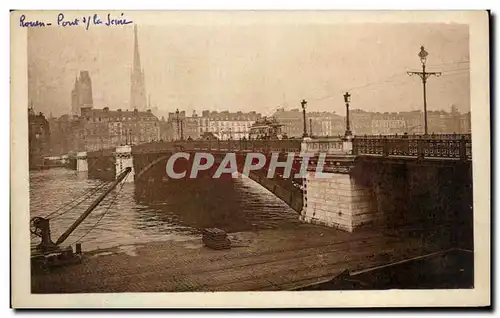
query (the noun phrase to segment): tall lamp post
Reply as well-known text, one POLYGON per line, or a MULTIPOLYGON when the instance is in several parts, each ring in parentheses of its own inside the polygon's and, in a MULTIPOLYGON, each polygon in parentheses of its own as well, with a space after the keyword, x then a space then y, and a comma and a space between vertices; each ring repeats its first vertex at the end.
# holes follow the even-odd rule
POLYGON ((345 136, 352 136, 352 133, 350 129, 350 116, 349 107, 351 95, 350 96, 349 92, 347 92, 342 96, 344 97, 344 101, 346 105, 346 125, 345 136))
POLYGON ((182 142, 184 140, 183 129, 183 121, 181 118, 180 125, 180 134, 182 142))
POLYGON ((132 145, 132 131, 131 129, 127 129, 126 131, 127 135, 126 137, 127 141, 126 144, 128 145, 132 145))
POLYGON ((427 51, 425 50, 424 46, 421 46, 420 51, 418 54, 419 57, 422 65, 422 72, 407 72, 407 74, 411 76, 413 75, 417 75, 422 79, 423 89, 424 114, 424 134, 427 135, 428 133, 427 106, 426 95, 426 85, 427 79, 431 76, 440 76, 442 72, 426 72, 426 64, 427 56, 429 55, 427 51))
POLYGON ((176 115, 177 131, 177 138, 180 139, 180 126, 179 113, 179 109, 176 110, 176 115))
POLYGON ((301 104, 303 112, 303 138, 308 137, 307 131, 306 116, 306 109, 307 101, 303 99, 301 102, 301 104))

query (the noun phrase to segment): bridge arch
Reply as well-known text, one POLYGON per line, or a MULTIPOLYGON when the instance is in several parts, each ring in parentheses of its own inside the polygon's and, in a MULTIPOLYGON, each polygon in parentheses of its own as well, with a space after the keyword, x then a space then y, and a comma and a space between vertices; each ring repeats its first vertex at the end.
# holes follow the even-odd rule
MULTIPOLYGON (((303 191, 300 187, 300 184, 297 188, 296 180, 281 178, 271 179, 267 178, 267 169, 265 166, 262 170, 256 171, 251 171, 248 178, 255 182, 269 191, 292 208, 294 210, 299 213, 302 211, 303 205, 303 191)), ((141 165, 136 165, 136 169, 141 171, 136 174, 135 181, 139 182, 143 180, 147 172, 149 171, 159 164, 169 159, 174 152, 168 152, 170 153, 165 153, 148 163, 143 167, 138 167, 141 165)), ((220 165, 223 159, 222 153, 214 154, 214 166, 220 165)), ((190 151, 183 150, 190 153, 190 162, 193 158, 193 153, 190 151)), ((240 173, 243 167, 238 164, 238 170, 240 173)))
POLYGON ((172 154, 170 153, 171 154, 161 156, 148 164, 143 168, 141 170, 135 177, 135 181, 139 181, 144 174, 160 162, 164 160, 169 158, 172 154))

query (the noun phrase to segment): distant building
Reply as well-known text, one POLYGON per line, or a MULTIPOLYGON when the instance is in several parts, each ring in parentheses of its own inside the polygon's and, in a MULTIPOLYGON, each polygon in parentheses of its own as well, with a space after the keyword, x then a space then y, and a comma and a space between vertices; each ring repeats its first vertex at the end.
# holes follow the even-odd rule
POLYGON ((283 125, 278 122, 275 118, 263 118, 256 121, 250 128, 250 133, 248 139, 256 140, 277 139, 283 139, 282 127, 283 125))
POLYGON ((454 124, 454 120, 452 114, 444 111, 428 111, 428 133, 437 133, 435 134, 444 133, 451 133, 455 132, 458 128, 456 124, 454 124))
POLYGON ((398 112, 405 119, 406 123, 406 132, 410 134, 423 134, 424 132, 424 116, 422 111, 417 110, 415 111, 398 112))
MULTIPOLYGON (((306 127, 308 135, 317 136, 334 136, 345 133, 345 118, 333 112, 306 112, 306 127)), ((298 109, 285 110, 284 108, 278 108, 276 112, 272 115, 279 123, 283 125, 282 130, 283 134, 285 134, 289 137, 302 137, 304 132, 304 120, 302 111, 298 109)))
POLYGON ((308 134, 312 136, 332 136, 343 135, 346 129, 345 118, 339 115, 332 112, 310 112, 306 114, 308 127, 308 134))
POLYGON ((44 161, 44 157, 49 155, 50 131, 49 123, 45 117, 42 113, 36 114, 32 106, 28 110, 28 126, 29 130, 28 134, 29 154, 29 169, 36 169, 42 167, 44 161))
POLYGON ((368 135, 373 133, 373 127, 372 122, 374 113, 365 111, 360 109, 350 109, 350 128, 354 135, 362 135, 366 134, 368 135))
POLYGON ((171 141, 175 139, 174 134, 174 129, 173 124, 172 122, 166 121, 164 117, 163 116, 159 122, 160 132, 160 141, 171 141))
POLYGON ((132 111, 123 111, 120 109, 113 111, 106 107, 103 109, 94 109, 88 108, 82 109, 82 114, 79 119, 78 136, 78 150, 92 151, 107 148, 112 148, 120 145, 129 144, 140 144, 160 140, 160 122, 157 117, 152 114, 150 110, 146 111, 139 111, 136 109, 132 111))
POLYGON ((92 85, 90 76, 88 71, 81 71, 80 76, 76 78, 73 89, 71 93, 71 110, 72 115, 80 116, 82 108, 92 108, 93 104, 92 85))
POLYGON ((184 134, 184 138, 187 139, 199 139, 202 135, 199 128, 200 126, 200 119, 194 110, 193 113, 191 117, 186 116, 182 122, 182 127, 181 127, 184 134))
POLYGON ((402 134, 407 132, 407 124, 406 120, 404 116, 398 113, 391 113, 385 112, 387 113, 376 113, 372 115, 372 121, 371 119, 372 127, 372 133, 381 134, 402 134))
POLYGON ((172 112, 168 113, 168 117, 167 122, 169 122, 172 129, 172 133, 171 140, 192 139, 199 139, 200 135, 198 127, 198 117, 189 117, 186 115, 186 111, 180 111, 178 112, 172 112))
POLYGON ((199 135, 203 135, 205 133, 213 133, 218 139, 223 140, 233 139, 237 140, 245 138, 248 139, 250 134, 250 128, 254 122, 262 118, 261 114, 254 111, 246 113, 240 111, 236 112, 223 111, 221 112, 204 110, 201 115, 193 118, 197 118, 199 135))
MULTIPOLYGON (((282 126, 282 133, 287 135, 289 137, 302 137, 303 133, 303 116, 302 112, 298 109, 284 110, 284 108, 280 108, 272 115, 282 126)), ((309 134, 309 127, 308 132, 309 134)), ((309 123, 306 124, 309 125, 309 123)))
POLYGON ((48 119, 51 137, 50 140, 50 154, 53 156, 58 156, 68 154, 69 152, 76 151, 77 147, 77 142, 78 138, 76 138, 75 134, 78 129, 79 120, 78 122, 78 116, 72 116, 67 114, 57 118, 49 117, 48 119))
POLYGON ((471 113, 469 112, 460 115, 459 132, 462 133, 471 133, 471 113))

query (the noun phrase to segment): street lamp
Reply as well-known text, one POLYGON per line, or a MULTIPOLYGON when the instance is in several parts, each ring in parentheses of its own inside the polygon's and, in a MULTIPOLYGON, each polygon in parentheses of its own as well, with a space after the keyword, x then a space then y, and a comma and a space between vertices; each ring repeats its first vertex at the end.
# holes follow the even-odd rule
POLYGON ((301 102, 301 104, 303 112, 303 138, 308 137, 306 123, 306 109, 307 101, 303 99, 301 102))
POLYGON ((427 56, 430 54, 425 50, 424 46, 421 46, 418 55, 420 59, 422 66, 422 72, 407 72, 408 75, 417 75, 422 79, 423 89, 424 114, 424 132, 426 136, 428 133, 427 106, 426 97, 426 85, 427 79, 431 76, 440 76, 442 72, 426 72, 426 66, 427 56))
POLYGON ((176 110, 176 115, 177 131, 177 139, 180 139, 180 126, 179 122, 180 124, 179 117, 179 109, 176 110))
POLYGON ((344 97, 344 101, 346 105, 346 125, 345 136, 352 136, 352 133, 350 129, 350 118, 349 105, 351 96, 348 91, 342 96, 344 97))
POLYGON ((181 118, 180 125, 180 132, 181 140, 184 140, 183 133, 183 122, 184 122, 181 118))

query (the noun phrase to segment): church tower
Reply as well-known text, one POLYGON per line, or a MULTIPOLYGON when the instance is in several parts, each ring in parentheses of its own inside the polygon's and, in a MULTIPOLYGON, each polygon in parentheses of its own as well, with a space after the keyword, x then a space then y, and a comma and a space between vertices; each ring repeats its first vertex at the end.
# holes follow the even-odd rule
POLYGON ((85 70, 81 71, 79 77, 76 77, 73 89, 71 92, 71 111, 72 115, 81 116, 81 108, 92 108, 93 106, 92 83, 89 72, 85 70))
POLYGON ((131 75, 131 92, 130 103, 131 109, 137 109, 140 111, 146 110, 146 96, 144 78, 144 73, 141 67, 139 49, 137 31, 137 25, 134 25, 134 50, 133 65, 131 75))

